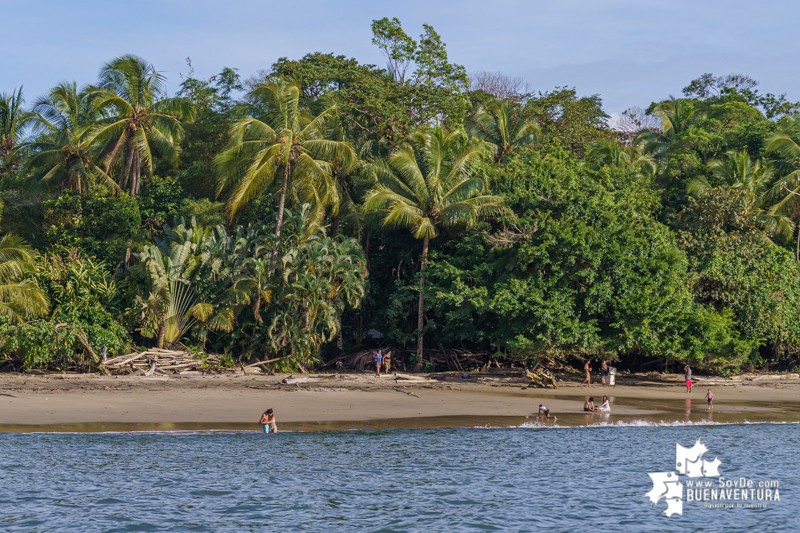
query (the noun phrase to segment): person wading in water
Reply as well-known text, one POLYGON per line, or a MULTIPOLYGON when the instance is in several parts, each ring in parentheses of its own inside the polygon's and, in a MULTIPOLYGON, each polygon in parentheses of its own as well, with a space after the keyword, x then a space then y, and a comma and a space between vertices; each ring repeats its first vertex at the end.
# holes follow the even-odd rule
POLYGON ((258 423, 261 424, 264 433, 277 433, 276 419, 272 409, 271 408, 263 413, 258 423))

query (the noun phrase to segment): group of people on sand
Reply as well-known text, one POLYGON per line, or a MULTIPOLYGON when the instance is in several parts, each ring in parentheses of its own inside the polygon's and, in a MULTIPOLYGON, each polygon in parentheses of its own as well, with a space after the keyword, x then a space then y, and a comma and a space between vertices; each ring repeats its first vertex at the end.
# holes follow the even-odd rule
POLYGON ((611 412, 610 404, 607 396, 603 396, 602 402, 600 406, 595 406, 593 397, 589 397, 584 404, 584 412, 611 412))
MULTIPOLYGON (((588 359, 585 363, 583 368, 584 372, 584 379, 581 383, 581 387, 585 386, 590 387, 591 385, 591 370, 592 372, 591 363, 592 359, 588 359)), ((602 385, 606 385, 606 379, 609 374, 609 369, 608 360, 603 359, 600 366, 601 382, 602 385)))
MULTIPOLYGON (((264 433, 277 433, 277 427, 275 415, 273 409, 269 408, 263 413, 259 421, 264 433)), ((589 397, 585 402, 583 408, 583 412, 611 412, 609 399, 604 395, 601 404, 596 407, 594 397, 589 397)), ((690 365, 686 364, 684 368, 685 382, 688 394, 692 392, 692 371, 690 365)), ((551 414, 549 409, 540 403, 537 418, 558 420, 555 416, 551 414)), ((590 385, 591 375, 591 360, 587 360, 584 366, 585 378, 581 385, 590 385)), ((380 349, 375 354, 374 359, 376 366, 377 375, 380 376, 380 370, 384 360, 384 356, 380 349)), ((605 378, 608 374, 608 360, 603 360, 600 367, 601 373, 601 382, 605 385, 605 378)), ((709 409, 713 409, 713 394, 709 388, 705 397, 707 401, 709 409)))
POLYGON ((376 368, 376 374, 379 378, 381 375, 381 368, 384 367, 385 373, 389 373, 391 365, 391 351, 389 351, 384 354, 382 350, 379 349, 373 356, 374 363, 376 368))
MULTIPOLYGON (((611 410, 609 400, 607 396, 603 396, 602 402, 600 406, 595 406, 593 397, 589 397, 584 404, 584 412, 610 412, 611 410)), ((558 420, 555 416, 551 414, 549 409, 541 403, 539 407, 537 418, 540 418, 558 420)))

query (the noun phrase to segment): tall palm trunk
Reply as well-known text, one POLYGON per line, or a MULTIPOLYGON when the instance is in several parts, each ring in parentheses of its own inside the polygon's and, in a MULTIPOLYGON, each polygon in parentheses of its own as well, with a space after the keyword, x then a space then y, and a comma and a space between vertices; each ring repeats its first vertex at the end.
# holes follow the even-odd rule
POLYGON ((423 247, 420 271, 421 275, 420 280, 420 289, 418 303, 418 328, 417 351, 417 356, 418 360, 414 368, 415 372, 421 370, 421 366, 423 355, 423 335, 422 331, 423 327, 424 307, 424 299, 423 292, 425 280, 424 273, 426 266, 429 244, 429 237, 425 236, 423 243, 423 247))
POLYGON ((796 249, 796 261, 800 261, 800 221, 796 224, 797 228, 797 232, 796 249))
MULTIPOLYGON (((370 246, 371 230, 367 230, 364 249, 365 257, 366 264, 364 265, 368 273, 369 270, 369 254, 370 246)), ((363 340, 363 323, 364 305, 362 304, 359 310, 358 340, 359 346, 363 340)))
POLYGON ((338 329, 336 345, 337 345, 337 350, 339 354, 344 354, 343 341, 342 314, 342 312, 338 304, 341 298, 337 297, 337 311, 336 309, 337 316, 336 318, 338 329))
POLYGON ((278 213, 276 225, 275 236, 276 238, 273 251, 273 257, 277 255, 278 249, 278 242, 281 234, 281 230, 284 213, 285 203, 289 177, 291 169, 290 163, 285 166, 282 182, 281 193, 279 199, 278 213))
POLYGON ((165 333, 166 327, 165 323, 162 323, 159 329, 159 332, 157 340, 157 348, 162 349, 164 348, 165 338, 165 333))
MULTIPOLYGON (((341 300, 338 296, 336 299, 337 307, 337 321, 338 329, 336 345, 339 354, 344 354, 343 343, 343 333, 341 311, 339 305, 341 300)), ((335 240, 339 233, 340 219, 339 214, 332 216, 331 233, 332 238, 335 240)), ((337 282, 339 281, 337 277, 337 282)))
POLYGON ((139 152, 135 152, 133 157, 132 174, 131 194, 131 198, 133 198, 140 193, 141 177, 141 156, 139 152))

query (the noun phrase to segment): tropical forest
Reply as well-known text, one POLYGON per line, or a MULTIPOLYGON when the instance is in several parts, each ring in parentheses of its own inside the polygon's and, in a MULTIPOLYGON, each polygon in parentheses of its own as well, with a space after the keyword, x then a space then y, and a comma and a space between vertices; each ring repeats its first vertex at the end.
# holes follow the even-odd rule
POLYGON ((0 90, 0 371, 47 370, 94 372, 108 359, 148 348, 184 350, 232 368, 256 363, 278 372, 325 368, 348 354, 380 349, 393 351, 396 366, 418 371, 466 369, 477 360, 522 365, 580 365, 589 358, 605 358, 622 368, 690 364, 711 373, 794 369, 800 360, 800 104, 757 89, 758 81, 743 74, 700 74, 679 93, 610 117, 600 97, 569 87, 538 87, 498 71, 472 72, 450 61, 442 38, 429 24, 409 34, 396 18, 372 21, 372 42, 386 57, 382 67, 326 52, 279 59, 255 74, 227 68, 206 79, 195 76, 190 58, 184 74, 170 80, 145 58, 126 54, 99 65, 97 79, 56 82, 46 94, 26 94, 23 80, 0 90))

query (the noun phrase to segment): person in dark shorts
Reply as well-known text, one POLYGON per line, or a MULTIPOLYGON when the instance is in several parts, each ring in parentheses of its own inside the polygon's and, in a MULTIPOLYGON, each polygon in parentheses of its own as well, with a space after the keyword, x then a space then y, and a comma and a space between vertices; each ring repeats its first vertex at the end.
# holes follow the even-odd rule
POLYGON ((585 402, 584 407, 584 411, 587 412, 595 412, 598 408, 594 406, 594 399, 593 397, 589 397, 585 402))
POLYGON ((713 409, 713 394, 709 388, 707 391, 706 397, 708 405, 709 410, 713 409))
POLYGON ((548 419, 551 418, 556 419, 556 417, 551 415, 549 411, 544 405, 540 404, 538 413, 537 418, 543 416, 548 419))
POLYGON ((608 361, 604 359, 604 360, 601 361, 600 371, 601 375, 601 384, 606 385, 606 378, 608 375, 608 361))

